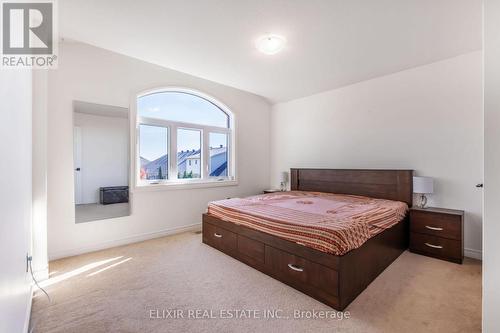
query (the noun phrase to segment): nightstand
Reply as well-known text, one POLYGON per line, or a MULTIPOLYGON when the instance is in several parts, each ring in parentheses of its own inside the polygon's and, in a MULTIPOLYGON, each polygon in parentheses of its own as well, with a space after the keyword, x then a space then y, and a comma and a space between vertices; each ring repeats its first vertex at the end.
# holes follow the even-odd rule
POLYGON ((433 257, 461 264, 463 261, 464 252, 463 241, 463 230, 464 212, 460 210, 456 210, 430 207, 428 208, 417 208, 415 207, 410 209, 410 251, 416 253, 433 257))

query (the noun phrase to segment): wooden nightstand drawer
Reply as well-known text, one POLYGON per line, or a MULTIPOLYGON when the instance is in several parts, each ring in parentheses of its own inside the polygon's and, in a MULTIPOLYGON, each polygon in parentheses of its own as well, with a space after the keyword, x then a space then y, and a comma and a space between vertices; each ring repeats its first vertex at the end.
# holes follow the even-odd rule
POLYGON ((416 207, 412 207, 410 211, 410 251, 458 263, 462 263, 463 257, 463 231, 464 211, 458 210, 430 207, 424 209, 416 207))
POLYGON ((410 210, 410 222, 411 220, 410 229, 411 231, 425 234, 457 240, 461 240, 462 236, 462 230, 461 226, 462 218, 460 215, 453 215, 434 212, 427 212, 416 210, 410 210))
POLYGON ((462 245, 460 240, 455 240, 417 233, 411 233, 410 238, 410 251, 427 255, 446 260, 453 261, 458 263, 462 263, 462 245))

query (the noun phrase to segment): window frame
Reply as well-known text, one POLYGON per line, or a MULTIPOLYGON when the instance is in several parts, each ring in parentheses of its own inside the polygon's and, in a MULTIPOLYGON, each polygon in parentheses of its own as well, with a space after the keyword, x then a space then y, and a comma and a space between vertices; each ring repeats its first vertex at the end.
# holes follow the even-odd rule
POLYGON ((145 91, 134 95, 131 103, 131 118, 130 116, 131 137, 136 139, 131 147, 132 151, 130 156, 134 156, 134 166, 131 171, 131 184, 133 184, 133 190, 189 188, 212 187, 237 185, 235 138, 235 122, 234 115, 229 108, 218 100, 210 96, 196 90, 176 87, 168 87, 164 88, 157 88, 145 91), (155 118, 139 116, 137 109, 138 99, 145 96, 157 93, 167 93, 169 92, 186 93, 205 100, 213 104, 228 116, 228 128, 222 127, 205 125, 193 123, 173 121, 155 118), (144 180, 140 178, 140 125, 158 126, 167 128, 168 138, 168 178, 164 180, 144 180), (188 179, 178 178, 177 169, 177 143, 178 129, 196 130, 201 132, 201 158, 200 164, 201 178, 188 179), (222 133, 227 135, 227 152, 228 166, 227 168, 228 176, 220 177, 210 177, 209 139, 210 133, 222 133))

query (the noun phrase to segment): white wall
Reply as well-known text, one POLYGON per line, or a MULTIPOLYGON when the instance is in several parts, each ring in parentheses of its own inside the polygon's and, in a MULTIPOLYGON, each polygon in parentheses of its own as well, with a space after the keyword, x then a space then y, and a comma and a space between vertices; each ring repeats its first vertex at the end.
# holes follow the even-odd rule
POLYGON ((32 264, 35 275, 39 281, 48 278, 47 230, 47 92, 48 74, 47 70, 35 70, 33 73, 33 91, 32 140, 32 200, 33 204, 32 209, 32 226, 33 260, 32 264))
POLYGON ((242 91, 90 46, 78 43, 62 43, 59 52, 59 69, 49 72, 48 189, 48 230, 49 258, 56 258, 138 239, 156 236, 171 230, 181 230, 186 227, 201 223, 201 216, 209 201, 229 197, 255 194, 268 187, 269 177, 269 135, 270 105, 263 98, 242 91), (72 101, 77 100, 114 106, 128 107, 133 94, 147 89, 163 86, 179 86, 199 90, 217 98, 234 112, 236 121, 237 169, 239 186, 183 190, 139 191, 132 194, 132 215, 127 217, 86 223, 74 224, 73 143, 72 101))
POLYGON ((271 147, 271 183, 278 186, 280 172, 296 167, 355 168, 393 168, 414 169, 418 175, 435 177, 435 194, 429 198, 432 205, 465 210, 465 241, 466 255, 479 257, 481 249, 482 215, 482 191, 475 188, 475 183, 482 183, 482 135, 482 52, 473 52, 443 61, 419 67, 308 97, 275 105, 272 112, 271 147))
POLYGON ((31 252, 31 245, 32 161, 31 139, 32 121, 32 71, 10 70, 3 70, 0 75, 0 113, 2 117, 0 124, 0 152, 2 156, 0 166, 0 218, 0 332, 24 332, 27 328, 27 321, 31 302, 30 279, 26 269, 26 255, 31 252))
POLYGON ((500 278, 500 182, 500 62, 500 2, 496 0, 486 0, 484 4, 484 38, 485 60, 485 90, 484 113, 485 135, 484 141, 485 145, 485 155, 484 224, 483 295, 483 331, 487 333, 500 332, 500 320, 499 316, 500 302, 500 289, 498 285, 500 278))
POLYGON ((82 194, 83 204, 95 203, 99 203, 99 188, 107 186, 127 186, 129 175, 129 122, 128 118, 111 117, 79 113, 74 113, 74 125, 81 128, 81 145, 82 157, 81 166, 82 194))

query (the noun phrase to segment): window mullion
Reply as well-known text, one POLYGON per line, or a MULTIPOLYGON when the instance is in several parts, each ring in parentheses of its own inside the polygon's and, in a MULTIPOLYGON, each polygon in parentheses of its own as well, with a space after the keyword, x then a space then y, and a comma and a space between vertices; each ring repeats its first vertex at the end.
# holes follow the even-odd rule
POLYGON ((186 128, 203 128, 212 132, 223 133, 227 133, 231 131, 231 129, 222 127, 203 125, 195 123, 179 122, 161 119, 157 118, 145 117, 138 117, 138 123, 140 123, 165 127, 174 125, 179 127, 186 128))
POLYGON ((178 157, 177 148, 177 126, 173 125, 171 125, 170 127, 169 125, 170 133, 170 145, 169 149, 170 153, 169 164, 170 165, 169 170, 169 180, 173 180, 177 179, 177 155, 178 157))
POLYGON ((202 152, 203 150, 202 158, 203 164, 202 179, 208 179, 209 177, 209 165, 210 161, 209 142, 209 131, 205 129, 202 129, 203 140, 202 145, 202 152))

